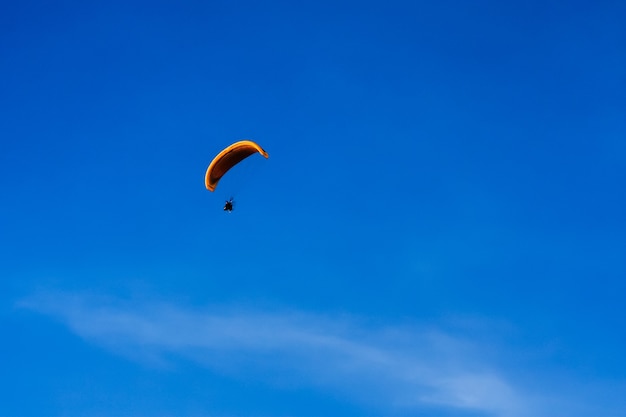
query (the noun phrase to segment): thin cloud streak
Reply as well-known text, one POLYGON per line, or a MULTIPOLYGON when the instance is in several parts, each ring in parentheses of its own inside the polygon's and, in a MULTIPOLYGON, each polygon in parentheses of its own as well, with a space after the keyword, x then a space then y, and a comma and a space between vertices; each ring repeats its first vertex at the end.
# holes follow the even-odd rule
POLYGON ((225 308, 219 311, 191 309, 163 303, 140 303, 98 298, 83 294, 54 293, 29 297, 18 303, 20 307, 52 316, 66 324, 74 333, 95 344, 132 359, 152 364, 169 366, 177 358, 193 361, 207 368, 240 376, 263 378, 284 383, 315 386, 343 393, 353 401, 402 410, 438 407, 462 414, 466 411, 492 416, 519 417, 547 415, 537 398, 525 392, 491 364, 481 348, 462 338, 436 328, 401 328, 373 326, 351 318, 332 318, 292 311, 268 313, 225 308))

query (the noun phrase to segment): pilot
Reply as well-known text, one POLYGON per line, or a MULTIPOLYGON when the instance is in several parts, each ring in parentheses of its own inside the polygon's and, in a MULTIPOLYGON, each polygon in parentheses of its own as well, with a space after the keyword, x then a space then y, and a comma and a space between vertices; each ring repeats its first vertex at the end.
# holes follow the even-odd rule
POLYGON ((223 210, 228 212, 232 212, 234 204, 234 202, 232 198, 231 199, 226 201, 224 205, 223 210))

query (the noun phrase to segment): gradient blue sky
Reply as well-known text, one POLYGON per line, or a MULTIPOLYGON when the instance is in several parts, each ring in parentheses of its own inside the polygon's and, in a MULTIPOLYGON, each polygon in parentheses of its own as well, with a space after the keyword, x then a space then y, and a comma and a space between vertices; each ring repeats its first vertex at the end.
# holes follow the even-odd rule
POLYGON ((27 0, 0 4, 0 330, 0 416, 227 416, 624 417, 626 411, 626 7, 623 1, 310 1, 153 1, 60 2, 27 0), (242 138, 254 139, 270 153, 270 160, 251 160, 211 194, 202 182, 207 164, 222 147, 242 138), (233 188, 238 205, 230 216, 220 209, 233 188))

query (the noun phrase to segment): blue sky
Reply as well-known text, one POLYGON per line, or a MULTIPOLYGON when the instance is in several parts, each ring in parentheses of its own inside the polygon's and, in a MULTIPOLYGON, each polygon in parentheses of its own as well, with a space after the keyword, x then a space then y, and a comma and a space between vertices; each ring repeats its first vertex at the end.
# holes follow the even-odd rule
POLYGON ((52 2, 27 1, 0 4, 0 178, 3 194, 0 210, 0 369, 0 416, 252 416, 626 417, 626 25, 626 7, 619 1, 336 2, 162 1, 52 2), (204 171, 215 154, 230 143, 244 138, 256 140, 271 157, 251 159, 227 175, 214 194, 204 190, 204 171), (233 194, 238 204, 232 214, 222 212, 223 201, 233 194))

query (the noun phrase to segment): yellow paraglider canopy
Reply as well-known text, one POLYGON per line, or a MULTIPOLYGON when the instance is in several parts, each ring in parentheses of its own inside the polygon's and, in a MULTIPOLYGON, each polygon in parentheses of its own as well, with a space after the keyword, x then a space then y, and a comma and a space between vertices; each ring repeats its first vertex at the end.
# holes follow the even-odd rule
POLYGON ((232 144, 224 149, 213 159, 208 168, 205 175, 205 186, 210 191, 214 191, 219 181, 227 171, 246 158, 258 152, 267 159, 269 157, 268 153, 255 142, 248 140, 243 140, 232 144))

